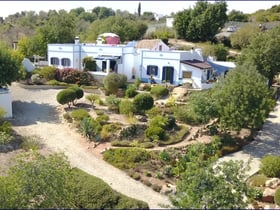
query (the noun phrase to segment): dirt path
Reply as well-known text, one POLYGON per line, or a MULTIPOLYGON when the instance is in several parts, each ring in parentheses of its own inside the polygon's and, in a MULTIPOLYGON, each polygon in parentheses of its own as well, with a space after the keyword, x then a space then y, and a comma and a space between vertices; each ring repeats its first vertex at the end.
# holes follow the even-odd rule
POLYGON ((95 150, 92 148, 88 148, 86 141, 78 134, 72 130, 69 126, 62 124, 59 118, 59 108, 61 107, 56 101, 56 95, 59 90, 51 89, 45 90, 37 89, 39 90, 21 88, 16 82, 11 87, 13 102, 13 118, 12 122, 14 130, 20 134, 26 136, 35 135, 40 136, 44 145, 56 152, 64 152, 73 166, 81 169, 90 174, 102 179, 114 189, 128 196, 147 202, 150 208, 163 208, 161 207, 171 205, 171 204, 167 196, 162 195, 154 191, 141 183, 136 181, 128 176, 123 172, 115 168, 101 159, 95 156, 90 150, 95 150))

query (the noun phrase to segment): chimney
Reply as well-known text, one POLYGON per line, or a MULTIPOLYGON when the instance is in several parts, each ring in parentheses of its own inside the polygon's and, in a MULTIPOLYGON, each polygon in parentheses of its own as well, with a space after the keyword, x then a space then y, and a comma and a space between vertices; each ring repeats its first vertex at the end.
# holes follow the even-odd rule
POLYGON ((76 36, 74 40, 75 45, 76 44, 77 44, 81 43, 78 41, 80 41, 78 36, 76 36))

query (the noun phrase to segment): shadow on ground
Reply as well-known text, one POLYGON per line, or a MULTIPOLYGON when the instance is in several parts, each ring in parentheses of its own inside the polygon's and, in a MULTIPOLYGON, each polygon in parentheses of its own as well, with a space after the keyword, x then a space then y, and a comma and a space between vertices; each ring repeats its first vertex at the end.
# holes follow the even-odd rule
POLYGON ((263 126, 262 130, 258 132, 258 134, 253 142, 243 147, 243 151, 248 154, 253 158, 261 158, 266 155, 272 154, 273 155, 280 155, 280 149, 279 151, 280 145, 280 124, 278 123, 272 122, 268 119, 263 126))
POLYGON ((49 104, 43 103, 39 104, 33 101, 29 102, 27 102, 16 100, 18 101, 13 101, 12 105, 13 113, 13 117, 11 121, 12 125, 15 126, 25 126, 29 125, 36 124, 40 122, 59 123, 59 115, 57 111, 54 107, 49 104))

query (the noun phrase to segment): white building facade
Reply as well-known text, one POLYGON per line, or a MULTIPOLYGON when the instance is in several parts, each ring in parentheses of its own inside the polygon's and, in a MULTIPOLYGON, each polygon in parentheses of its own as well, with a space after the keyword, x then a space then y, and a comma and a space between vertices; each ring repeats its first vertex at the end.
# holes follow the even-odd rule
POLYGON ((162 51, 156 50, 138 49, 133 46, 97 44, 84 44, 77 41, 73 44, 48 44, 48 62, 50 66, 55 66, 59 68, 73 68, 83 70, 82 62, 85 57, 91 56, 96 62, 96 70, 89 72, 95 76, 105 76, 112 72, 116 72, 127 76, 128 80, 138 78, 144 82, 148 82, 152 79, 157 83, 169 83, 173 85, 180 85, 186 83, 191 83, 194 88, 203 89, 209 88, 213 85, 209 83, 213 77, 213 68, 203 60, 201 49, 193 49, 189 51, 178 51, 170 50, 162 51))

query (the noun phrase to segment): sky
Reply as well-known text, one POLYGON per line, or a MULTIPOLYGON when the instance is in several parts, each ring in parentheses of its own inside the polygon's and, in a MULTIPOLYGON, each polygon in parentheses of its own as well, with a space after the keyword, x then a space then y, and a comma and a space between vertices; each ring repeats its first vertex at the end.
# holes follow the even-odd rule
MULTIPOLYGON (((141 3, 141 11, 142 13, 146 11, 164 15, 169 15, 173 12, 175 13, 184 9, 188 9, 195 5, 196 1, 180 1, 176 0, 172 1, 72 1, 0 1, 0 17, 7 17, 8 15, 23 11, 34 11, 38 13, 40 11, 58 10, 63 9, 69 11, 74 8, 83 7, 86 11, 94 8, 98 6, 102 6, 106 7, 111 8, 115 10, 119 9, 123 11, 126 10, 132 13, 137 12, 139 2, 141 3)), ((280 1, 265 1, 227 1, 228 11, 230 11, 234 9, 246 13, 253 13, 260 9, 268 9, 275 5, 279 5, 280 1)), ((214 1, 208 1, 212 3, 214 1)))

